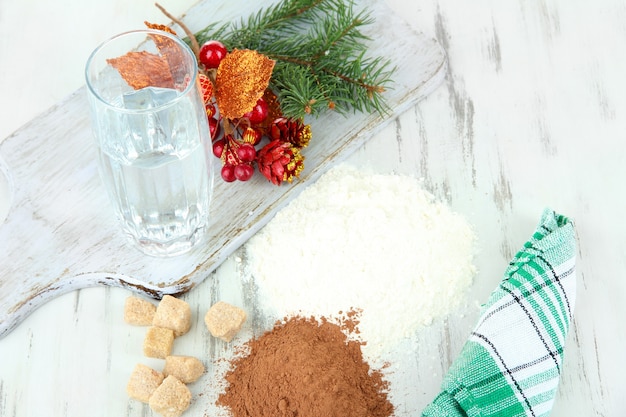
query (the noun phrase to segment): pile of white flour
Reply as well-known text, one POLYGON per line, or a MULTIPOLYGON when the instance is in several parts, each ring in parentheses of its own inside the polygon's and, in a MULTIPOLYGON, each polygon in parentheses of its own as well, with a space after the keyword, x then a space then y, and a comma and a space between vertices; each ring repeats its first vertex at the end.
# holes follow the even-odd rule
POLYGON ((360 338, 367 343, 362 350, 367 357, 377 358, 404 338, 412 336, 419 327, 430 324, 433 319, 449 313, 460 304, 476 272, 473 263, 475 236, 467 221, 422 189, 419 180, 408 176, 368 174, 346 165, 341 165, 324 174, 317 182, 306 189, 245 245, 252 276, 258 286, 262 308, 279 316, 293 314, 331 317, 351 309, 361 309, 360 338))

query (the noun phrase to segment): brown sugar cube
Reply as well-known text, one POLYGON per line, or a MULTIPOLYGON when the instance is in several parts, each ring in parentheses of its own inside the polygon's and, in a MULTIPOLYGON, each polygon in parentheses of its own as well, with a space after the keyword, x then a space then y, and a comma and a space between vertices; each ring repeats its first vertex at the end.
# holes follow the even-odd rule
POLYGON ((222 301, 220 301, 212 306, 207 312, 204 319, 209 332, 215 337, 217 337, 229 343, 235 335, 241 328, 246 319, 246 313, 241 309, 222 301))
POLYGON ((182 382, 186 384, 197 381, 201 377, 205 370, 204 366, 200 360, 194 357, 188 356, 169 356, 165 358, 165 363, 163 373, 166 377, 170 375, 174 376, 182 382))
POLYGON ((160 386, 164 379, 164 374, 142 364, 137 364, 130 376, 126 389, 129 397, 145 403, 148 403, 151 396, 156 389, 160 386))
POLYGON ((154 326, 148 328, 144 339, 143 350, 145 356, 153 358, 165 359, 171 352, 175 336, 173 330, 154 326))
POLYGON ((155 390, 149 400, 149 405, 152 410, 166 417, 179 417, 189 406, 191 401, 192 395, 190 391, 185 384, 173 376, 169 376, 164 379, 162 384, 155 390))
POLYGON ((191 326, 191 310, 189 304, 170 295, 165 295, 159 303, 156 309, 152 324, 154 326, 170 329, 174 331, 176 337, 180 336, 188 332, 191 326))
POLYGON ((156 311, 156 306, 149 301, 133 296, 126 298, 124 309, 124 321, 129 324, 140 326, 148 326, 152 324, 154 315, 156 311))

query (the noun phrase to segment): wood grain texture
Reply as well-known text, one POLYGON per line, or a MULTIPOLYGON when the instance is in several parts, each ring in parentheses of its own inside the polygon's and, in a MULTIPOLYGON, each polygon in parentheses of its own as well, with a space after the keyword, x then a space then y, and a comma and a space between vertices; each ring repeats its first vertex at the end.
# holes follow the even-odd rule
MULTIPOLYGON (((115 223, 98 176, 95 151, 91 134, 84 87, 47 113, 18 131, 0 145, 14 185, 13 203, 4 225, 0 230, 0 244, 8 254, 0 264, 0 314, 0 337, 42 303, 65 292, 96 285, 118 285, 156 298, 166 294, 181 294, 199 284, 236 249, 265 224, 272 216, 329 167, 346 158, 388 122, 431 92, 442 80, 445 73, 445 55, 437 42, 413 30, 407 24, 389 25, 385 23, 396 18, 385 4, 366 1, 360 7, 368 7, 376 21, 365 28, 371 38, 371 56, 385 55, 395 68, 393 88, 384 94, 391 111, 388 115, 357 113, 345 117, 336 113, 309 122, 316 138, 304 152, 306 163, 299 180, 276 187, 257 174, 250 182, 229 184, 217 179, 214 186, 207 240, 185 255, 171 258, 148 257, 128 245, 115 223), (409 46, 415 54, 404 53, 409 46)), ((202 2, 189 12, 189 16, 206 16, 213 8, 212 2, 202 2)), ((229 10, 241 10, 237 3, 229 3, 229 10)), ((215 161, 213 169, 219 179, 219 164, 215 161)), ((218 22, 225 16, 213 15, 218 22)))
MULTIPOLYGON (((389 5, 416 29, 435 37, 445 50, 449 64, 444 84, 419 104, 406 110, 351 155, 347 162, 384 172, 394 171, 423 177, 425 187, 471 221, 481 242, 476 261, 479 271, 465 308, 420 330, 392 361, 392 389, 399 416, 418 416, 421 409, 435 396, 447 368, 459 352, 478 315, 480 306, 497 284, 509 260, 532 231, 545 205, 573 218, 578 236, 578 288, 575 317, 566 347, 562 378, 552 417, 587 416, 619 417, 626 414, 626 398, 623 394, 623 374, 626 369, 626 328, 622 322, 626 314, 626 224, 622 221, 626 200, 622 183, 626 175, 626 48, 626 5, 621 1, 545 0, 534 2, 503 2, 483 0, 465 4, 454 0, 389 1, 389 5)), ((149 408, 127 399, 124 388, 132 367, 138 362, 161 366, 140 356, 144 329, 129 327, 122 322, 122 306, 129 292, 119 288, 93 288, 65 294, 41 307, 0 342, 0 416, 150 416, 149 408)), ((251 316, 238 343, 270 326, 272 318, 259 309, 253 283, 245 279, 245 253, 238 249, 204 281, 183 296, 194 309, 194 328, 175 345, 176 353, 201 356, 210 371, 192 390, 197 399, 187 415, 202 417, 218 387, 211 377, 213 360, 229 355, 231 346, 209 337, 200 319, 213 301, 222 300, 243 306, 251 316)), ((226 2, 214 5, 219 10, 228 8, 226 2)))

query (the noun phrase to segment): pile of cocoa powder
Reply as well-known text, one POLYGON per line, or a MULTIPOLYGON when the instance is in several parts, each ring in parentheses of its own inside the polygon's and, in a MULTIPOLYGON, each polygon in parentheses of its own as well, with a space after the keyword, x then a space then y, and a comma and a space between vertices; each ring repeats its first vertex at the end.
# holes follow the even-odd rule
POLYGON ((268 416, 309 417, 390 417, 393 413, 393 406, 387 397, 388 385, 380 371, 372 369, 364 360, 361 349, 362 343, 347 336, 356 326, 354 314, 346 316, 339 324, 323 318, 319 319, 298 317, 287 318, 275 324, 274 328, 261 336, 246 343, 247 354, 233 358, 225 377, 228 384, 218 398, 217 405, 227 407, 233 417, 268 416))

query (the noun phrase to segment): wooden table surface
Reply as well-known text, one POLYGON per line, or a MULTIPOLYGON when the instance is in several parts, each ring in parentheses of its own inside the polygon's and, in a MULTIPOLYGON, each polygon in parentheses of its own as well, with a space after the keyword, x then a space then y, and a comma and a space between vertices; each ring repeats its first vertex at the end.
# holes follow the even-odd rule
MULTIPOLYGON (((497 284, 509 259, 532 232, 544 207, 550 207, 574 219, 579 240, 578 287, 575 316, 566 347, 562 379, 552 416, 624 416, 626 409, 622 375, 626 370, 626 328, 619 319, 626 316, 626 223, 622 220, 626 199, 621 182, 626 176, 626 4, 619 0, 603 0, 592 3, 580 0, 547 0, 528 2, 426 0, 422 1, 388 0, 390 6, 419 30, 436 38, 448 53, 448 77, 438 89, 375 136, 349 159, 349 163, 372 166, 381 172, 398 172, 423 178, 425 187, 466 217, 475 228, 481 246, 475 262, 479 270, 468 298, 468 311, 451 315, 416 333, 417 351, 413 379, 405 383, 415 389, 399 408, 399 415, 416 415, 435 395, 445 371, 461 348, 478 315, 478 306, 497 284)), ((131 368, 139 361, 143 333, 122 321, 123 303, 129 292, 119 288, 94 288, 68 293, 42 306, 0 342, 0 416, 150 416, 148 408, 127 399, 124 388, 131 368)), ((251 311, 241 284, 241 255, 237 252, 200 285, 184 296, 194 311, 195 325, 178 347, 183 354, 199 355, 207 363, 225 347, 210 341, 201 319, 208 306, 217 299, 240 301, 251 311)), ((14 11, 5 3, 0 3, 0 21, 14 11)), ((82 28, 107 25, 106 19, 84 22, 82 28)), ((203 410, 196 407, 186 415, 204 416, 203 410)), ((68 8, 63 25, 74 25, 68 8)), ((133 9, 139 26, 143 20, 142 11, 133 9)), ((100 41, 84 38, 88 50, 100 41)), ((16 31, 28 14, 13 22, 16 31)), ((3 113, 17 111, 3 102, 3 113)), ((24 74, 14 67, 15 81, 24 74)), ((0 55, 2 66, 9 54, 0 55)))

